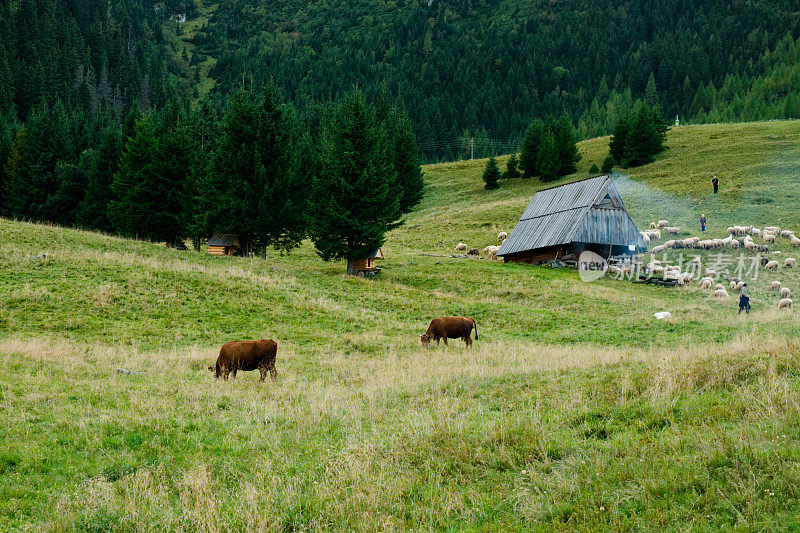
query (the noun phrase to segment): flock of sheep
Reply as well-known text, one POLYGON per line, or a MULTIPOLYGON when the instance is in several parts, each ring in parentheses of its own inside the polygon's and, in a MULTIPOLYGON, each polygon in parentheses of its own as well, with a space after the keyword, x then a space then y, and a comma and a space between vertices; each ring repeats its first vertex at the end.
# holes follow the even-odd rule
MULTIPOLYGON (((768 243, 775 244, 778 237, 788 238, 793 246, 800 247, 800 241, 791 230, 782 230, 776 226, 766 227, 762 230, 751 226, 732 226, 727 228, 728 237, 721 239, 703 239, 696 237, 669 240, 652 248, 651 253, 656 254, 672 249, 684 248, 707 249, 729 247, 735 249, 742 247, 747 250, 756 252, 769 253, 768 243), (763 244, 755 243, 754 236, 762 240, 763 244)), ((661 274, 665 280, 673 280, 682 285, 694 281, 694 274, 690 272, 682 272, 679 265, 664 265, 654 258, 645 266, 651 274, 661 274)), ((699 289, 712 290, 714 298, 725 299, 730 296, 724 285, 714 282, 719 275, 713 269, 705 268, 705 276, 698 281, 699 289)), ((670 226, 667 220, 661 220, 651 223, 649 229, 639 232, 646 244, 662 238, 661 232, 676 234, 680 232, 679 228, 670 226)), ((782 286, 781 282, 776 280, 770 283, 770 289, 779 292, 781 298, 777 309, 792 308, 791 289, 782 286)), ((768 260, 762 254, 762 265, 765 270, 778 271, 780 264, 775 260, 768 260)), ((740 291, 745 283, 737 278, 728 278, 730 291, 740 291)), ((796 258, 789 257, 784 260, 784 268, 796 268, 796 258)), ((610 274, 625 274, 625 270, 618 267, 609 267, 610 274)), ((693 267, 700 269, 700 256, 692 259, 693 267)))
MULTIPOLYGON (((483 248, 483 254, 488 256, 492 260, 498 260, 496 255, 500 248, 500 246, 490 245, 483 248)), ((467 245, 463 243, 458 243, 454 250, 458 252, 465 252, 469 255, 480 255, 480 251, 475 248, 469 250, 467 245)), ((502 244, 508 235, 507 232, 503 231, 498 234, 498 240, 502 244)))

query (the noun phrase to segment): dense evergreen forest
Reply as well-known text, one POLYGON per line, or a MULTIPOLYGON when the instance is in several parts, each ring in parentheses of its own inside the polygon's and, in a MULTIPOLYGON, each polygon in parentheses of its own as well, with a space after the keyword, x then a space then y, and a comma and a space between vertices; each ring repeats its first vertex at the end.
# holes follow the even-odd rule
MULTIPOLYGON (((120 180, 154 179, 152 189, 133 191, 146 199, 170 190, 169 205, 198 207, 221 173, 226 121, 242 104, 242 90, 256 100, 267 83, 289 129, 273 137, 291 144, 291 160, 262 161, 259 172, 292 171, 283 178, 309 184, 323 172, 325 128, 342 98, 356 86, 374 111, 382 142, 399 179, 418 185, 418 162, 477 157, 518 150, 535 120, 570 122, 578 139, 611 133, 631 113, 645 105, 670 123, 677 114, 684 123, 800 117, 800 8, 794 0, 580 0, 382 0, 282 2, 275 0, 6 0, 0 3, 0 214, 115 231, 132 231, 120 180), (164 166, 145 168, 146 156, 164 166)), ((157 223, 158 228, 179 227, 178 234, 204 235, 213 230, 212 217, 185 210, 176 219, 157 223)), ((287 250, 296 239, 283 234, 262 240, 287 250)), ((550 175, 542 161, 519 166, 533 176, 550 175)), ((410 188, 399 209, 407 211, 422 193, 410 188)))

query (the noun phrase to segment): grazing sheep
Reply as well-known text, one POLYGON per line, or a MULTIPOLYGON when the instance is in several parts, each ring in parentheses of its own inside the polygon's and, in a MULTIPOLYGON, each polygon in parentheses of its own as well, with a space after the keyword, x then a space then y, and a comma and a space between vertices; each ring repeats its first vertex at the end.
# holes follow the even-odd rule
POLYGON ((489 251, 492 247, 492 245, 488 245, 483 249, 483 253, 488 255, 489 253, 489 251))
POLYGON ((657 224, 657 228, 661 228, 666 227, 670 224, 669 223, 667 220, 659 220, 657 224))
POLYGON ((736 282, 734 281, 730 281, 729 284, 730 289, 733 290, 734 290, 735 286, 736 286, 736 282))
POLYGON ((749 240, 745 240, 744 243, 745 248, 748 250, 752 250, 755 248, 755 244, 754 242, 749 240))
POLYGON ((655 222, 651 222, 649 225, 649 229, 656 229, 657 227, 657 223, 655 222))
POLYGON ((721 299, 725 299, 729 297, 727 291, 723 288, 720 289, 716 289, 714 293, 713 292, 714 298, 721 299))
POLYGON ((785 267, 789 268, 793 268, 796 267, 796 262, 795 258, 786 258, 784 262, 785 267))
POLYGON ((791 237, 794 233, 793 231, 789 230, 783 230, 780 232, 780 236, 783 237, 787 238, 791 237))
POLYGON ((763 237, 763 239, 765 243, 769 242, 771 243, 775 243, 775 235, 771 234, 765 234, 763 237))
POLYGON ((470 249, 467 253, 469 255, 476 255, 474 256, 480 255, 480 251, 478 249, 472 248, 474 249, 470 249))
POLYGON ((725 290, 723 285, 718 283, 718 284, 715 285, 715 290, 725 290))
POLYGON ((455 251, 466 251, 468 248, 466 244, 462 243, 458 243, 455 248, 455 251))
POLYGON ((660 240, 661 238, 661 234, 660 230, 654 229, 656 230, 646 230, 644 233, 651 239, 660 240))
POLYGON ((642 232, 640 232, 640 234, 645 244, 649 244, 650 242, 650 238, 646 233, 642 232))
POLYGON ((623 270, 620 268, 614 265, 609 265, 606 272, 610 275, 620 276, 623 274, 623 270))
POLYGON ((730 241, 731 248, 737 249, 739 248, 741 244, 740 243, 738 240, 734 240, 730 241))
POLYGON ((733 288, 734 291, 740 291, 745 284, 743 281, 739 281, 738 283, 735 283, 735 285, 733 288))
POLYGON ((495 246, 490 246, 488 250, 488 253, 491 259, 496 259, 496 255, 500 248, 501 247, 495 246))
POLYGON ((671 248, 675 247, 676 241, 674 240, 667 240, 664 244, 665 247, 667 248, 671 248))
POLYGON ((787 308, 791 308, 792 306, 792 300, 788 298, 784 298, 780 300, 778 305, 778 309, 787 308))
POLYGON ((673 234, 678 234, 680 231, 680 227, 675 227, 667 226, 663 228, 666 233, 673 234))
POLYGON ((713 284, 712 280, 709 278, 702 278, 698 283, 698 287, 703 290, 708 290, 712 288, 713 284))
POLYGON ((797 236, 792 236, 790 239, 791 244, 795 246, 800 246, 800 238, 795 237, 797 236))
POLYGON ((681 241, 683 246, 687 248, 692 246, 699 241, 694 240, 694 238, 688 238, 681 241))
POLYGON ((764 228, 765 233, 766 232, 776 233, 780 233, 781 229, 779 227, 775 226, 768 226, 764 228))
POLYGON ((707 268, 705 272, 707 277, 709 277, 713 279, 716 278, 717 274, 717 273, 715 270, 707 268))
POLYGON ((773 290, 779 290, 781 287, 781 282, 776 280, 777 281, 772 281, 770 284, 770 289, 773 290))
POLYGON ((757 228, 753 228, 751 234, 755 236, 760 237, 762 236, 762 234, 761 230, 757 228))
POLYGON ((727 232, 729 235, 733 235, 735 232, 735 228, 733 227, 727 227, 727 232))
POLYGON ((506 239, 508 235, 507 232, 500 232, 498 235, 498 240, 501 241, 502 241, 506 239))
POLYGON ((701 263, 701 258, 698 256, 696 256, 690 261, 692 265, 694 265, 699 266, 701 263))
POLYGON ((650 251, 654 254, 657 254, 665 251, 667 247, 664 245, 658 245, 660 246, 656 246, 650 251))
POLYGON ((780 290, 780 294, 781 298, 789 298, 791 292, 789 288, 787 287, 782 287, 780 290))
POLYGON ((774 260, 772 260, 767 262, 764 266, 765 269, 772 270, 778 270, 778 266, 779 266, 778 262, 774 260))

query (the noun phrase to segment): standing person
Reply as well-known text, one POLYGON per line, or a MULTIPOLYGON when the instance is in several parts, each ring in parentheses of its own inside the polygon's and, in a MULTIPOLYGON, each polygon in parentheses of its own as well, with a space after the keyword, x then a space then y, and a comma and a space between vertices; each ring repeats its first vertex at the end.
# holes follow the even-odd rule
POLYGON ((701 228, 701 232, 703 233, 705 232, 706 222, 706 218, 705 214, 701 214, 700 221, 701 228))
POLYGON ((746 314, 749 314, 750 309, 749 298, 749 294, 747 290, 747 284, 745 283, 741 290, 739 304, 739 315, 743 309, 746 311, 746 314))
POLYGON ((716 175, 715 174, 712 180, 711 179, 713 186, 713 190, 714 194, 717 194, 718 193, 718 189, 719 181, 716 175))

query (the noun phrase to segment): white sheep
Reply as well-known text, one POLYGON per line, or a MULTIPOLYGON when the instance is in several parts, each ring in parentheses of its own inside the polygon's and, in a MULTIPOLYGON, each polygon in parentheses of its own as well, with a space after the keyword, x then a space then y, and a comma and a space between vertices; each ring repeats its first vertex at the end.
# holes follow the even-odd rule
POLYGON ((650 238, 646 233, 642 232, 640 232, 640 234, 645 244, 649 244, 650 242, 650 238))
POLYGON ((789 298, 790 296, 791 291, 790 290, 788 287, 782 287, 780 290, 780 294, 781 298, 789 298))
POLYGON ((667 247, 664 245, 658 245, 660 246, 655 246, 651 251, 652 253, 657 254, 665 251, 667 247))
POLYGON ((507 232, 500 232, 498 235, 498 240, 501 241, 502 241, 506 239, 508 235, 507 232))
POLYGON ((649 229, 656 229, 657 227, 657 223, 655 222, 650 222, 649 227, 649 229))
POLYGON ((501 247, 495 246, 489 246, 488 249, 488 253, 491 259, 496 259, 496 255, 500 248, 501 247))
POLYGON ((657 224, 657 228, 661 228, 666 227, 670 224, 669 223, 667 220, 659 220, 657 224))
POLYGON ((660 240, 661 238, 661 234, 660 230, 656 229, 652 230, 646 230, 644 233, 651 239, 660 240))
POLYGON ((730 281, 729 284, 729 288, 733 291, 736 285, 736 282, 734 281, 730 281))
POLYGON ((707 277, 709 277, 713 279, 716 278, 717 274, 717 273, 715 270, 707 268, 705 272, 707 277))
POLYGON ((689 262, 693 265, 698 266, 701 264, 701 260, 700 256, 696 256, 689 262))
POLYGON ((668 248, 672 248, 675 246, 676 242, 675 240, 667 240, 664 244, 665 247, 668 248))
POLYGON ((755 244, 753 241, 749 240, 745 240, 744 243, 745 248, 748 250, 752 250, 755 248, 755 244))
POLYGON ((762 234, 761 230, 757 228, 753 228, 751 234, 755 236, 760 237, 762 236, 762 234))
POLYGON ((781 282, 776 280, 777 281, 772 281, 770 284, 770 289, 773 290, 779 290, 781 287, 781 282))
POLYGON ((774 226, 768 226, 764 228, 764 232, 765 231, 773 233, 780 233, 781 230, 780 227, 774 226))
POLYGON ((793 231, 789 230, 783 230, 780 232, 780 236, 783 237, 787 238, 791 237, 794 233, 793 231))
POLYGON ((793 268, 796 267, 796 262, 795 258, 790 257, 785 259, 784 263, 785 267, 789 268, 793 268))
POLYGON ((737 282, 733 288, 734 291, 740 291, 745 284, 743 281, 739 281, 738 284, 737 282))
POLYGON ((740 243, 738 240, 734 240, 730 241, 731 248, 737 249, 739 248, 741 244, 740 243))
POLYGON ((714 298, 723 299, 728 298, 729 296, 727 292, 723 287, 722 289, 718 289, 713 293, 714 297, 714 298))
POLYGON ((800 246, 800 238, 795 237, 797 236, 792 236, 790 239, 791 244, 794 246, 800 246))
POLYGON ((455 251, 466 251, 468 248, 466 244, 462 243, 458 243, 455 248, 455 251))
POLYGON ((775 243, 775 235, 771 234, 765 234, 763 237, 763 241, 766 243, 775 243))
POLYGON ((729 235, 733 235, 735 232, 735 228, 733 227, 727 227, 727 232, 729 235))
POLYGON ((778 309, 787 308, 791 308, 792 306, 792 300, 788 298, 784 298, 780 300, 778 305, 778 309))
POLYGON ((777 261, 773 260, 769 260, 764 266, 765 269, 770 270, 778 270, 779 265, 777 261))
POLYGON ((675 227, 667 226, 663 228, 666 233, 673 234, 678 234, 680 231, 680 227, 675 227))
POLYGON ((715 287, 715 290, 725 290, 723 285, 718 283, 715 287))
POLYGON ((708 290, 712 288, 713 284, 712 280, 709 278, 702 278, 698 283, 699 288, 704 290, 708 290))

